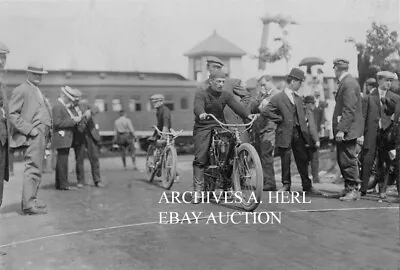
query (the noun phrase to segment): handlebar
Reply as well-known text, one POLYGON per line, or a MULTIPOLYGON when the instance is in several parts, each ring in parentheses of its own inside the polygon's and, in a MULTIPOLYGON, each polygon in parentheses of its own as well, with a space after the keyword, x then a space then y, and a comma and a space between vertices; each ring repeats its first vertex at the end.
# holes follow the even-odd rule
POLYGON ((176 131, 170 132, 165 132, 161 131, 155 126, 152 127, 160 134, 163 135, 169 135, 175 137, 175 138, 179 136, 179 134, 180 134, 184 131, 182 130, 175 132, 176 131))
POLYGON ((258 118, 259 114, 256 114, 255 116, 249 123, 245 124, 226 124, 220 121, 212 114, 207 114, 207 117, 210 117, 214 119, 220 126, 225 127, 248 127, 252 125, 257 118, 258 118))

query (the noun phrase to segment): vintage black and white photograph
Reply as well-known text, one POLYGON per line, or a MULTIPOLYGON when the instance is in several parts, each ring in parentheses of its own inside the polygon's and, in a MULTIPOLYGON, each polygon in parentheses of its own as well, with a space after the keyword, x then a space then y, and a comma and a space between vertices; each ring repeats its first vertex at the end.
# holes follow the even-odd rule
POLYGON ((400 270, 400 0, 0 0, 0 269, 9 270, 123 270, 311 270, 400 270))

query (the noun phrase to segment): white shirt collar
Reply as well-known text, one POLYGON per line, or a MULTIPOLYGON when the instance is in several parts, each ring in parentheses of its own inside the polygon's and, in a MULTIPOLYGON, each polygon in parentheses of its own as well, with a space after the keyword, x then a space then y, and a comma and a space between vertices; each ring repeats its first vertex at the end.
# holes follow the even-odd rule
POLYGON ((349 72, 346 72, 342 73, 343 74, 339 77, 339 81, 341 82, 345 76, 349 74, 349 72))
POLYGON ((379 92, 379 94, 386 94, 387 92, 387 90, 385 90, 378 88, 379 92))

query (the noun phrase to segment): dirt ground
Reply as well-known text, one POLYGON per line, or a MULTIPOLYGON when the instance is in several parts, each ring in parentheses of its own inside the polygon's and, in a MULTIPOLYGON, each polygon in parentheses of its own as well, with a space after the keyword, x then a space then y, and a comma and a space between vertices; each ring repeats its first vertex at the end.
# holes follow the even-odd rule
MULTIPOLYGON (((181 182, 175 184, 170 192, 160 188, 160 182, 149 183, 143 172, 124 171, 118 158, 101 159, 102 178, 107 184, 107 188, 99 189, 92 186, 90 174, 86 175, 90 185, 76 191, 58 191, 54 189, 54 173, 45 174, 39 195, 41 200, 48 204, 49 214, 40 216, 20 216, 20 207, 22 164, 16 164, 16 175, 5 186, 4 203, 0 211, 0 269, 136 269, 140 270, 155 269, 163 270, 228 269, 294 269, 298 270, 307 269, 400 269, 399 220, 399 204, 380 202, 372 195, 365 199, 354 202, 341 202, 335 199, 319 198, 307 198, 311 203, 276 204, 268 202, 268 193, 264 191, 261 204, 256 212, 281 213, 281 223, 245 224, 245 217, 235 217, 236 224, 228 220, 227 224, 220 224, 227 220, 207 223, 210 213, 226 215, 243 211, 228 205, 207 203, 196 205, 182 203, 176 204, 160 202, 161 197, 165 191, 170 199, 172 191, 184 192, 192 188, 191 156, 179 156, 179 168, 182 174, 181 182), (206 218, 190 224, 160 224, 160 212, 177 213, 181 219, 186 214, 202 212, 201 216, 206 218)), ((321 184, 314 184, 318 189, 337 192, 342 186, 331 184, 333 178, 324 174, 321 184)), ((294 190, 301 190, 298 176, 293 176, 294 190)), ((139 158, 139 167, 144 169, 144 158, 139 158)), ((76 175, 70 173, 72 183, 76 175)), ((281 182, 277 176, 278 187, 281 182)))

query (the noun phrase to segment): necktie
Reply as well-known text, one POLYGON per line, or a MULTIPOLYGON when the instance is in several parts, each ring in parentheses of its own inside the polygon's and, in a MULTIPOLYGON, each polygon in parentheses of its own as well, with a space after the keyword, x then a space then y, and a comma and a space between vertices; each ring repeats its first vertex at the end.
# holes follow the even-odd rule
POLYGON ((294 92, 292 92, 292 100, 293 104, 296 104, 295 99, 296 101, 296 96, 294 92))

